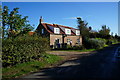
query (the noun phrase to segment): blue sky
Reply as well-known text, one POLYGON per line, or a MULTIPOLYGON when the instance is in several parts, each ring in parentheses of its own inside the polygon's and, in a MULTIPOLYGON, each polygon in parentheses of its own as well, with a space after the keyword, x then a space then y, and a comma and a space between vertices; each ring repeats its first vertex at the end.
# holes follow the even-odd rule
POLYGON ((4 2, 118 2, 120 0, 1 0, 4 2))
POLYGON ((80 17, 84 20, 88 22, 89 25, 87 26, 91 26, 93 29, 94 30, 100 30, 102 25, 106 25, 111 28, 111 32, 116 33, 118 33, 118 3, 116 2, 4 2, 3 1, 2 6, 8 6, 10 10, 10 12, 13 8, 17 7, 20 8, 18 12, 24 16, 28 16, 29 17, 28 20, 29 20, 31 25, 34 24, 35 30, 39 23, 39 20, 40 16, 43 16, 44 22, 57 24, 64 25, 72 27, 77 28, 77 19, 76 21, 75 17, 80 17))

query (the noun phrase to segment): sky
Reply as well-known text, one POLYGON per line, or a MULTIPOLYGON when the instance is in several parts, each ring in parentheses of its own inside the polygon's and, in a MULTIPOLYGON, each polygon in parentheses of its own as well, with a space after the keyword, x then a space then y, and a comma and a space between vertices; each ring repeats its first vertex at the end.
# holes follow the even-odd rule
POLYGON ((32 1, 37 2, 118 2, 120 0, 1 0, 4 2, 34 2, 32 1))
POLYGON ((11 12, 12 10, 12 9, 17 7, 21 9, 19 9, 19 14, 23 14, 21 15, 30 17, 27 19, 31 22, 29 22, 32 26, 33 24, 35 25, 34 28, 36 29, 39 23, 40 16, 44 17, 43 18, 43 21, 48 23, 57 24, 63 25, 75 28, 77 28, 77 21, 76 17, 81 17, 84 21, 88 22, 88 27, 91 26, 93 30, 100 30, 102 25, 107 25, 111 30, 111 32, 115 33, 113 34, 118 33, 118 2, 2 2, 2 6, 8 6, 11 12))

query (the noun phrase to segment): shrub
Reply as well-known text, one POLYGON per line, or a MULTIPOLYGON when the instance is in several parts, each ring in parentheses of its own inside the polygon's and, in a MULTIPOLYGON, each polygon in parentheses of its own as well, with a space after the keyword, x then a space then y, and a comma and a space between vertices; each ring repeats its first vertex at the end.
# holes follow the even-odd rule
POLYGON ((85 47, 90 49, 91 48, 98 49, 104 47, 105 43, 106 45, 106 40, 105 39, 95 38, 89 38, 91 39, 86 39, 85 42, 85 47))
POLYGON ((108 45, 114 44, 119 42, 118 41, 117 39, 110 39, 105 43, 108 45))
POLYGON ((48 40, 46 38, 42 38, 37 36, 33 36, 23 35, 25 36, 20 36, 14 39, 9 39, 3 40, 2 47, 2 55, 3 67, 11 66, 17 64, 17 63, 21 63, 29 61, 35 60, 40 58, 42 53, 45 53, 46 50, 49 49, 48 40))
POLYGON ((85 48, 81 45, 77 45, 73 46, 67 45, 67 49, 65 50, 81 50, 85 48))
POLYGON ((77 46, 73 46, 73 50, 79 50, 86 49, 81 45, 77 46))
POLYGON ((116 39, 111 39, 110 41, 113 43, 118 43, 118 40, 116 39))
POLYGON ((109 40, 105 43, 108 45, 111 45, 112 43, 113 42, 109 40))

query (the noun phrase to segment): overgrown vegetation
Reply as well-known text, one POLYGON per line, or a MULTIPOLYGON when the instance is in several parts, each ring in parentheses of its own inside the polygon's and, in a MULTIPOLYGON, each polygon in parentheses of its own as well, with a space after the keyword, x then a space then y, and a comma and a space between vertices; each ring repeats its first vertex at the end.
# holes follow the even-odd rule
POLYGON ((105 45, 109 45, 113 44, 118 43, 119 39, 119 36, 118 38, 117 33, 114 37, 112 32, 111 36, 110 33, 110 28, 105 25, 104 25, 100 28, 102 29, 98 31, 92 30, 92 29, 91 25, 90 27, 88 27, 88 23, 82 20, 83 19, 79 17, 77 18, 78 26, 78 27, 81 33, 82 39, 82 41, 84 48, 91 49, 91 48, 96 49, 98 49, 104 47, 105 45))
POLYGON ((3 79, 6 78, 12 78, 20 76, 28 73, 37 71, 41 69, 42 68, 48 67, 55 64, 61 60, 62 60, 62 58, 52 54, 48 54, 44 53, 43 55, 42 53, 42 56, 38 62, 38 60, 34 60, 29 62, 24 63, 20 63, 11 67, 5 68, 4 67, 2 71, 3 79))
POLYGON ((45 51, 49 49, 49 47, 48 40, 46 38, 42 38, 38 36, 33 36, 25 35, 23 36, 19 36, 14 39, 9 39, 3 40, 2 51, 2 55, 3 67, 12 66, 18 63, 22 63, 34 60, 39 60, 42 54, 46 52, 45 51))
POLYGON ((47 38, 43 38, 39 36, 35 35, 32 36, 28 35, 22 35, 24 36, 19 36, 13 39, 13 37, 11 40, 11 38, 3 40, 2 57, 3 69, 2 73, 3 79, 6 78, 12 78, 25 74, 39 70, 42 68, 48 67, 55 64, 61 60, 63 59, 55 55, 49 54, 46 53, 46 50, 49 50, 49 45, 48 40, 47 38))
POLYGON ((88 49, 92 49, 91 48, 95 49, 99 49, 103 47, 104 47, 105 43, 106 45, 106 40, 105 39, 95 38, 87 38, 89 39, 85 39, 85 43, 86 42, 84 46, 88 49))
MULTIPOLYGON (((49 54, 46 53, 46 50, 49 50, 49 40, 47 38, 43 38, 35 34, 33 35, 29 35, 28 32, 34 29, 33 28, 28 22, 30 22, 27 20, 28 16, 21 17, 23 16, 19 14, 18 9, 20 8, 14 8, 11 12, 6 5, 5 7, 4 5, 2 12, 1 11, 2 16, 2 28, 0 32, 2 33, 2 64, 3 68, 2 73, 3 79, 6 78, 11 78, 22 75, 27 73, 36 71, 42 68, 48 67, 52 65, 61 60, 61 58, 55 55, 49 54)), ((0 9, 1 10, 1 7, 0 9)))

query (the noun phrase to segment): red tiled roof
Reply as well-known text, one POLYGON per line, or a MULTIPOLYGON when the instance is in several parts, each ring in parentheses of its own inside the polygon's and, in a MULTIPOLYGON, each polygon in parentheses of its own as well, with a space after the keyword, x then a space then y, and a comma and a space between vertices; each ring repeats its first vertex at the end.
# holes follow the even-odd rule
POLYGON ((74 29, 76 29, 71 27, 61 25, 57 25, 65 28, 74 29))
MULTIPOLYGON (((42 23, 41 23, 44 27, 50 34, 54 34, 55 33, 51 30, 50 29, 48 26, 48 25, 54 27, 56 27, 60 29, 60 34, 65 34, 65 32, 59 27, 70 28, 68 29, 78 30, 76 29, 71 27, 60 25, 54 24, 42 23)), ((72 30, 71 31, 71 35, 76 35, 72 30)))
POLYGON ((55 33, 51 31, 48 27, 46 23, 42 23, 42 24, 47 31, 52 34, 55 33))
POLYGON ((28 32, 29 35, 33 35, 35 32, 28 32))

